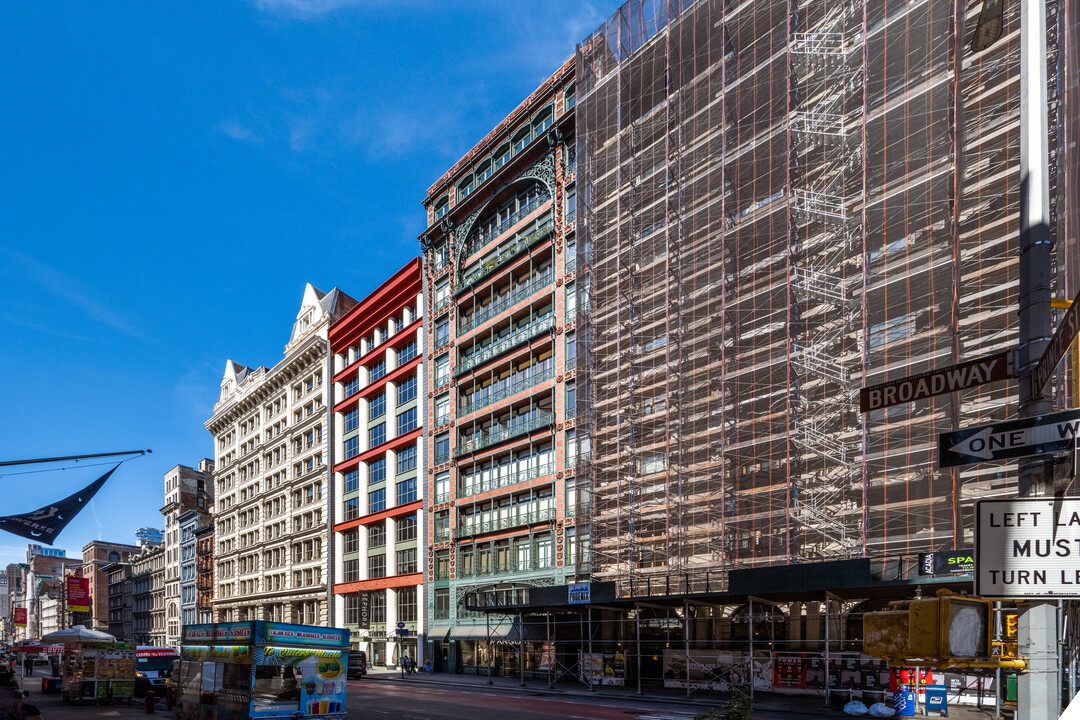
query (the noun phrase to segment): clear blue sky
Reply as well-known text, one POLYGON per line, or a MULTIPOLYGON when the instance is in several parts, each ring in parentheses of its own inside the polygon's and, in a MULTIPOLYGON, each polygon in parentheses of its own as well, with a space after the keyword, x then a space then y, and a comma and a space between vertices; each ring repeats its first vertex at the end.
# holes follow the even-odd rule
MULTIPOLYGON (((421 201, 432 183, 574 52, 575 45, 617 8, 616 0, 481 1, 341 0, 64 1, 3 3, 0 9, 0 129, 0 377, 5 378, 0 460, 150 448, 154 454, 124 464, 88 508, 67 527, 57 544, 74 557, 93 538, 132 543, 138 526, 162 527, 163 475, 176 464, 194 465, 213 450, 203 423, 211 413, 227 358, 253 367, 279 361, 306 282, 362 298, 418 252, 417 236, 425 225, 421 201)), ((19 475, 0 467, 0 515, 28 511, 72 493, 105 468, 19 475)), ((0 532, 0 566, 23 559, 26 540, 0 532)))

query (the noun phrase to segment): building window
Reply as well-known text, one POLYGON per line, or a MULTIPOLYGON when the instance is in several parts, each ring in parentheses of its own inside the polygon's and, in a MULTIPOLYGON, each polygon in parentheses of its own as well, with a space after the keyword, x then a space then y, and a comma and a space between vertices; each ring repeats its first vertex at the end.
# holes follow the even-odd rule
POLYGON ((417 493, 416 478, 414 477, 397 483, 396 490, 396 504, 400 505, 415 501, 417 493))
POLYGON ((384 481, 386 477, 386 460, 383 458, 370 463, 369 470, 369 478, 368 482, 372 485, 384 481))
POLYGON ((354 498, 356 497, 344 501, 343 505, 344 513, 344 520, 346 521, 354 519, 360 516, 359 498, 354 498))
POLYGON ((416 447, 409 447, 401 450, 397 456, 397 473, 401 474, 415 470, 417 461, 417 451, 416 447))
POLYGON ((449 433, 443 433, 435 437, 435 463, 440 464, 449 460, 450 446, 450 438, 449 433))
POLYGON ((435 403, 435 425, 440 426, 450 421, 450 401, 449 394, 443 394, 436 398, 435 403))
POLYGON ((415 376, 403 381, 398 387, 397 392, 397 405, 401 406, 415 399, 416 395, 417 380, 415 376))
POLYGON ((440 472, 435 479, 435 502, 444 502, 450 499, 451 492, 451 488, 449 472, 440 472))
POLYGON ((359 488, 359 470, 353 469, 346 473, 344 480, 344 493, 356 492, 359 488))
POLYGON ((405 574, 409 574, 417 572, 417 550, 413 548, 396 551, 396 574, 400 575, 405 574))
POLYGON ((359 593, 352 593, 344 596, 345 615, 344 619, 346 625, 355 626, 359 624, 359 593))
POLYGON ((386 528, 384 524, 379 524, 368 526, 368 548, 372 549, 385 546, 386 542, 386 528))
POLYGON ((369 429, 369 449, 382 444, 386 441, 386 422, 377 425, 369 429))
POLYGON ((449 343, 450 335, 450 324, 448 318, 443 318, 436 323, 434 337, 434 346, 436 350, 444 346, 449 343))
POLYGON ((385 395, 381 394, 371 399, 369 406, 369 420, 377 419, 385 414, 386 403, 386 399, 385 395))
POLYGON ((344 553, 353 553, 359 551, 359 534, 358 530, 354 529, 346 531, 342 532, 343 550, 344 553))
POLYGON ((369 373, 369 382, 374 382, 383 377, 386 373, 386 364, 385 360, 382 360, 371 366, 369 373))
POLYGON ((576 414, 576 384, 572 382, 566 384, 566 409, 565 416, 568 418, 573 418, 576 414))
POLYGON ((350 560, 345 560, 343 564, 343 582, 354 582, 360 580, 359 559, 352 559, 350 560))
POLYGON ((354 457, 359 454, 359 436, 353 436, 353 437, 346 439, 344 445, 344 459, 348 459, 354 457))
POLYGON ((370 598, 371 603, 370 608, 371 616, 370 621, 374 624, 384 624, 386 621, 386 597, 385 590, 372 591, 370 598))
POLYGON ((417 409, 414 407, 397 415, 397 435, 401 435, 413 431, 417 426, 417 409))
POLYGON ((385 488, 381 488, 368 493, 368 512, 373 513, 385 510, 386 502, 385 488))
POLYGON ((368 579, 374 579, 386 576, 386 558, 385 554, 372 555, 368 557, 368 579))
POLYGON ((417 587, 406 587, 396 589, 397 603, 397 616, 399 621, 404 622, 416 622, 417 618, 417 587))
POLYGON ((397 543, 406 542, 416 540, 417 536, 417 515, 413 514, 405 517, 400 518, 396 521, 395 538, 397 543))
POLYGON ((449 356, 445 355, 435 360, 435 386, 440 387, 450 382, 449 356))
POLYGON ((448 212, 449 202, 448 197, 444 197, 436 203, 434 210, 434 220, 439 220, 448 212))
POLYGON ((573 365, 576 360, 576 347, 575 334, 572 333, 567 335, 566 342, 566 365, 573 365))
POLYGON ((399 349, 397 362, 399 367, 416 357, 417 353, 417 344, 416 340, 412 340, 412 341, 404 345, 399 349))
POLYGON ((346 415, 344 422, 344 428, 343 432, 347 433, 357 429, 359 426, 359 409, 354 409, 346 415))

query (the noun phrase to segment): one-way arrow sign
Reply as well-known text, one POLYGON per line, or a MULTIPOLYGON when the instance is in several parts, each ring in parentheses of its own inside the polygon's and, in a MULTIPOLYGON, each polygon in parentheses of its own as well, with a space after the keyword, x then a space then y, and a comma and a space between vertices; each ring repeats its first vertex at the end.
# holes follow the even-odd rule
POLYGON ((939 435, 939 466, 943 468, 1041 454, 1050 454, 1072 449, 1080 426, 1080 408, 1050 414, 990 425, 968 428, 939 435))

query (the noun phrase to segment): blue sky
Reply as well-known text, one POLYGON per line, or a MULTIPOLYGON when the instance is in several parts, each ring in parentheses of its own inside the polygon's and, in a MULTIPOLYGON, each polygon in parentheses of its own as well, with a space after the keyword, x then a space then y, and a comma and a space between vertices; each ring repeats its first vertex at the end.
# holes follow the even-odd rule
MULTIPOLYGON (((461 3, 409 0, 205 0, 198 2, 5 2, 0 9, 0 87, 4 88, 0 126, 0 377, 6 378, 0 460, 150 448, 154 454, 126 463, 58 540, 72 557, 91 539, 133 542, 136 527, 161 526, 162 476, 176 464, 193 465, 213 450, 203 422, 209 417, 227 357, 246 365, 272 365, 280 359, 307 282, 362 298, 419 251, 416 238, 425 225, 421 200, 432 183, 574 52, 574 45, 616 9, 617 2, 477 0, 461 3)), ((105 469, 88 467, 57 472, 22 474, 0 468, 0 515, 27 511, 66 496, 105 469)), ((0 565, 23 559, 26 541, 3 532, 0 537, 0 565)))

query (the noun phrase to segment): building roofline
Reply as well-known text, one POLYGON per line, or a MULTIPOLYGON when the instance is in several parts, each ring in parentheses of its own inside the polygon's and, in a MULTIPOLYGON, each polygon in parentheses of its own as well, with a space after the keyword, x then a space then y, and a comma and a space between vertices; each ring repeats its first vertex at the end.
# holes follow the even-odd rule
POLYGON ((522 102, 491 130, 429 188, 423 203, 426 207, 440 195, 462 169, 473 162, 493 145, 496 140, 517 124, 539 99, 555 89, 565 78, 565 76, 574 72, 576 57, 572 54, 562 65, 522 102))

